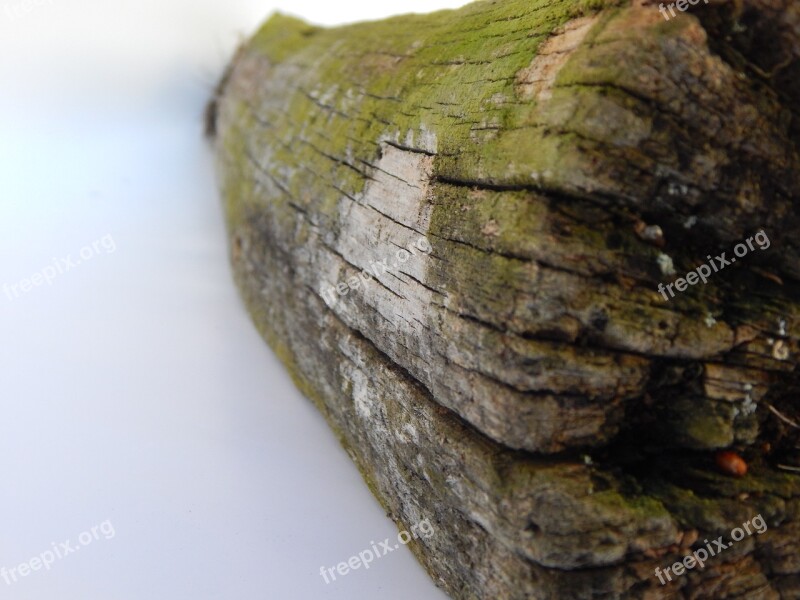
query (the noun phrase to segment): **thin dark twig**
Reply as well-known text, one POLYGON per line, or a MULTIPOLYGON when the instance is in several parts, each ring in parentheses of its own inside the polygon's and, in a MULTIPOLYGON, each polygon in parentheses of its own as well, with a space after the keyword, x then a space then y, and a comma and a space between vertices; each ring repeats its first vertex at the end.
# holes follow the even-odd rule
POLYGON ((786 423, 800 430, 800 425, 791 419, 787 417, 780 412, 773 406, 767 403, 767 407, 779 418, 786 423))

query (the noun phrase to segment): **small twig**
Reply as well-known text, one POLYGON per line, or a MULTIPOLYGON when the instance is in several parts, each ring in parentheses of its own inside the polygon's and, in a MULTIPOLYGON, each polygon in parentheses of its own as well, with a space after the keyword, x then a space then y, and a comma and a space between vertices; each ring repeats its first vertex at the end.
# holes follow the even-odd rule
POLYGON ((800 467, 789 466, 787 465, 778 464, 777 467, 784 470, 795 472, 800 472, 800 467))
POLYGON ((757 267, 751 267, 751 270, 757 274, 782 286, 784 285, 782 279, 778 276, 774 274, 764 270, 757 267))
POLYGON ((796 428, 800 429, 800 425, 799 425, 794 421, 781 413, 773 406, 767 402, 767 407, 779 418, 786 423, 796 428))

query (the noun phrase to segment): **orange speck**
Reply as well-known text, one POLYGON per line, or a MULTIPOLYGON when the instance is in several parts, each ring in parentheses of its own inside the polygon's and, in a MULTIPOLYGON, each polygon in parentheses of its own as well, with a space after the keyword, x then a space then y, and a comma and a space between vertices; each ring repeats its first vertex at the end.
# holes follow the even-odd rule
POLYGON ((726 474, 737 477, 743 477, 747 472, 747 464, 743 458, 735 452, 731 451, 721 451, 716 453, 715 460, 717 465, 720 470, 726 474))

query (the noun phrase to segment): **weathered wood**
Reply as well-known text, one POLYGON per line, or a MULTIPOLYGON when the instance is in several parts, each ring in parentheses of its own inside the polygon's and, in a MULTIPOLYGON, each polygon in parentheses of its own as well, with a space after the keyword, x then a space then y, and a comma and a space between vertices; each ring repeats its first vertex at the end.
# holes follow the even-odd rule
POLYGON ((463 9, 326 30, 276 15, 238 52, 209 109, 209 130, 216 148, 238 282, 257 326, 337 432, 378 498, 398 522, 408 524, 433 515, 438 535, 412 546, 435 580, 455 598, 653 598, 664 597, 791 598, 800 595, 800 565, 796 562, 800 478, 785 467, 796 464, 799 317, 798 262, 800 7, 788 0, 712 1, 665 21, 656 7, 612 1, 480 1, 463 9), (770 526, 663 588, 653 571, 760 513, 770 526), (763 230, 769 243, 669 300, 657 288, 763 230), (733 480, 714 467, 713 450, 736 447, 750 463, 748 476, 733 480))

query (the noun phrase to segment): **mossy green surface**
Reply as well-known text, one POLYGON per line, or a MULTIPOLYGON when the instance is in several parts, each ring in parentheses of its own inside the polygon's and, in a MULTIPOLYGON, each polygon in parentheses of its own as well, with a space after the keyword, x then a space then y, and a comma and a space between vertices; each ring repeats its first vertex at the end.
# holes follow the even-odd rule
MULTIPOLYGON (((511 0, 475 2, 457 11, 443 11, 426 15, 412 15, 330 29, 321 29, 284 15, 274 15, 248 43, 245 51, 262 57, 287 79, 282 106, 259 106, 257 118, 242 115, 242 127, 267 127, 272 147, 271 164, 297 165, 299 170, 316 162, 321 149, 332 159, 328 172, 308 172, 280 181, 295 199, 313 198, 314 209, 333 217, 339 193, 356 194, 364 188, 361 160, 373 162, 379 157, 379 141, 387 139, 407 146, 435 150, 444 170, 449 156, 459 155, 461 163, 489 160, 495 149, 502 155, 510 149, 520 150, 518 136, 529 134, 513 130, 523 114, 515 89, 517 73, 531 63, 541 43, 568 20, 614 2, 581 2, 574 0, 511 0), (475 127, 510 130, 499 139, 477 140, 475 127), (340 191, 330 187, 334 178, 340 191)), ((545 155, 546 141, 540 140, 535 152, 526 158, 545 155)), ((470 170, 470 164, 460 164, 459 171, 470 170)), ((529 138, 524 145, 530 148, 536 145, 529 138)))

